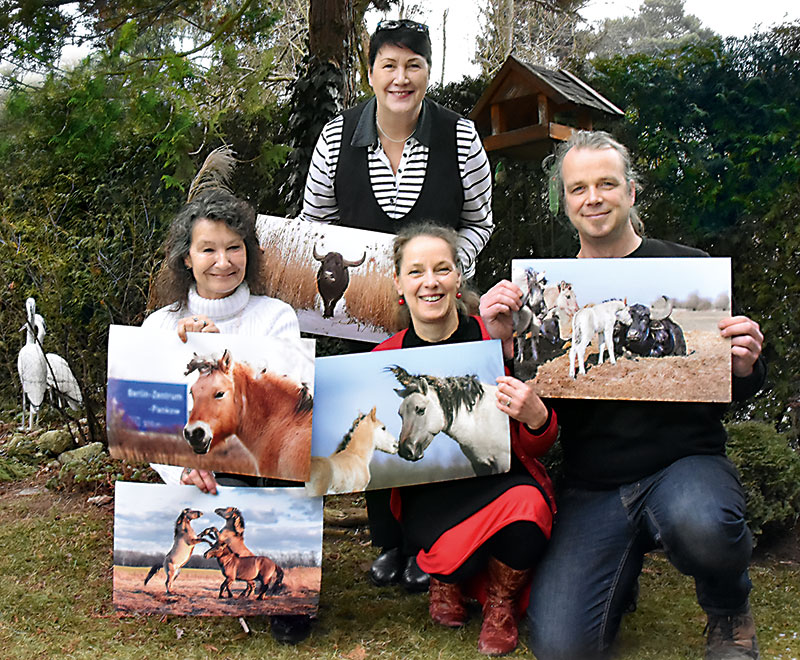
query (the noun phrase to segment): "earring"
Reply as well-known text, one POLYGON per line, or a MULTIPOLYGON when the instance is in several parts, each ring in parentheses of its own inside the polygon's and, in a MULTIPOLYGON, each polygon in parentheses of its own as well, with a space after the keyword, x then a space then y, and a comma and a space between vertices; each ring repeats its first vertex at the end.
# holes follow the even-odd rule
POLYGON ((401 295, 398 300, 398 305, 402 306, 405 305, 405 301, 403 296, 401 295))
POLYGON ((457 299, 461 299, 462 297, 462 295, 460 291, 458 293, 457 291, 456 297, 457 299))

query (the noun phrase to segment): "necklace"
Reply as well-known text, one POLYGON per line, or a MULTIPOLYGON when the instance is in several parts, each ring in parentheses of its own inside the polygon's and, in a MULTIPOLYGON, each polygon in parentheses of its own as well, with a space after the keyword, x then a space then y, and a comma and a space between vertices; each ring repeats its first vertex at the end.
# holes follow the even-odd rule
POLYGON ((375 119, 378 130, 381 134, 387 139, 391 142, 396 143, 404 143, 413 135, 416 130, 416 126, 413 131, 409 134, 407 138, 399 140, 393 138, 389 136, 386 132, 381 126, 379 122, 377 116, 377 112, 375 119))

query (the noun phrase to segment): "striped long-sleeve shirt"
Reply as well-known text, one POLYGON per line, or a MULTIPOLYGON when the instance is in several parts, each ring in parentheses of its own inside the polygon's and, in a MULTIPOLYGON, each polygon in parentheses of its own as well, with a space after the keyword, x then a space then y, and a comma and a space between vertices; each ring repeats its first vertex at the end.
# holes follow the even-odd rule
MULTIPOLYGON (((464 195, 458 228, 459 240, 459 257, 465 277, 471 277, 474 273, 476 257, 488 241, 493 230, 491 203, 492 182, 489 162, 473 123, 461 117, 456 124, 457 155, 464 195)), ((375 135, 368 149, 368 162, 371 185, 379 206, 392 219, 402 218, 412 209, 420 194, 425 176, 429 149, 424 135, 415 134, 406 141, 396 176, 379 141, 375 124, 371 121, 370 126, 375 135)), ((323 128, 313 154, 306 182, 302 218, 326 222, 338 222, 339 214, 334 182, 340 151, 344 119, 340 114, 323 128)))

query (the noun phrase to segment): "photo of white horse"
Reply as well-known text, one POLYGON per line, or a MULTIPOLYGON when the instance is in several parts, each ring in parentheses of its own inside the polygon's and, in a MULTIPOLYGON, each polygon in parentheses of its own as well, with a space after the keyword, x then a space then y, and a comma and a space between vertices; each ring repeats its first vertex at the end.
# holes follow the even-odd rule
POLYGON ((534 381, 540 396, 556 398, 729 402, 731 398, 730 340, 720 337, 718 322, 731 314, 731 259, 682 257, 676 258, 574 259, 513 259, 511 278, 523 291, 523 308, 514 316, 516 377, 534 381))
POLYGON ((481 383, 475 375, 441 378, 424 375, 412 375, 398 365, 387 367, 405 388, 395 391, 402 400, 399 411, 402 422, 398 453, 405 460, 416 462, 423 458, 425 449, 429 446, 437 434, 444 433, 456 441, 478 476, 509 471, 508 432, 503 422, 508 417, 495 406, 497 386, 481 383))
POLYGON ((312 430, 312 479, 306 486, 308 493, 349 492, 464 478, 508 471, 510 463, 509 418, 495 406, 496 378, 504 373, 499 340, 444 346, 416 348, 320 358, 316 360, 315 387, 315 407, 312 430), (343 462, 347 450, 337 451, 345 436, 353 432, 355 417, 368 409, 379 425, 382 439, 391 443, 388 450, 373 443, 362 441, 370 453, 367 470, 361 470, 361 483, 331 485, 329 476, 338 462, 343 462), (321 490, 326 483, 329 490, 321 490))

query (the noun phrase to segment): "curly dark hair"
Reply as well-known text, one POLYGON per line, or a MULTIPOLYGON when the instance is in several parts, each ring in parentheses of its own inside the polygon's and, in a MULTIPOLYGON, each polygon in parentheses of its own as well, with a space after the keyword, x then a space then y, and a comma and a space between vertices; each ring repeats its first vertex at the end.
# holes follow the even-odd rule
POLYGON ((247 261, 244 278, 253 294, 262 294, 264 288, 262 275, 263 263, 263 254, 256 235, 255 225, 256 213, 250 204, 221 189, 216 189, 200 194, 182 207, 171 224, 164 245, 165 258, 151 288, 148 310, 174 303, 174 312, 187 302, 189 289, 194 282, 192 270, 186 266, 185 260, 189 253, 194 225, 197 220, 202 219, 224 222, 226 226, 240 236, 245 244, 247 261))

